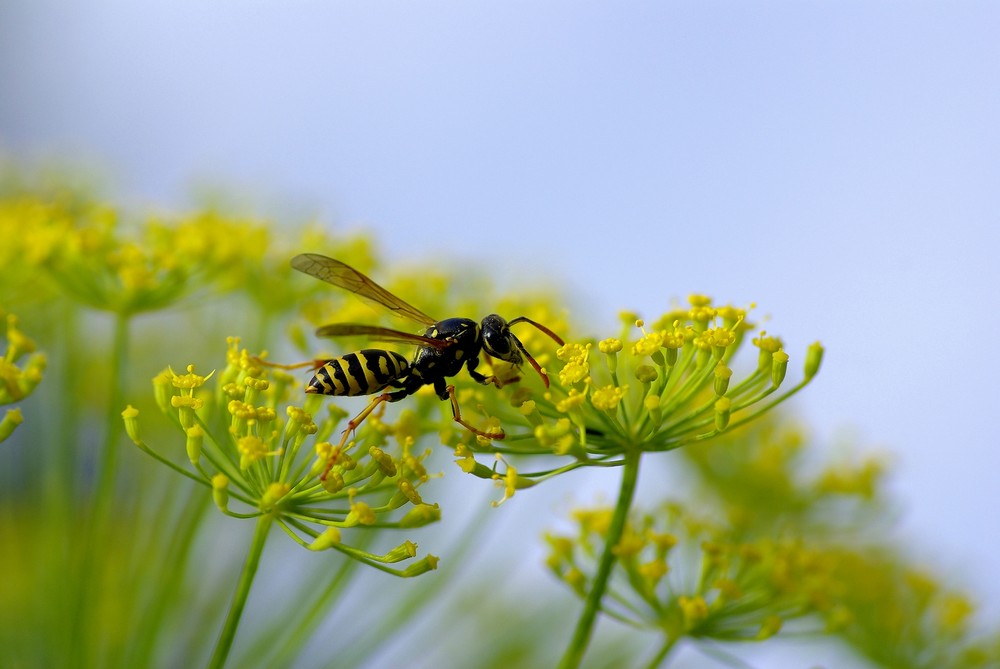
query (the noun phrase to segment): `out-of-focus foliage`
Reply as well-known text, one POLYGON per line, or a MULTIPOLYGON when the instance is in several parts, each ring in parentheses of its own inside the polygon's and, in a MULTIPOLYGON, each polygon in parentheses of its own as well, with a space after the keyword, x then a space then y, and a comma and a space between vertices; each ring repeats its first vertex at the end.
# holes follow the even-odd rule
MULTIPOLYGON (((585 466, 623 478, 617 507, 580 510, 576 534, 549 537, 551 571, 588 602, 573 641, 566 637, 579 610, 505 598, 501 588, 457 596, 460 601, 490 601, 461 615, 474 644, 437 625, 432 637, 412 641, 471 666, 549 666, 568 644, 580 662, 594 621, 604 620, 586 666, 657 666, 669 661, 678 642, 757 643, 797 632, 836 637, 881 667, 984 667, 997 662, 999 641, 978 631, 969 602, 909 563, 877 530, 882 466, 878 461, 849 462, 807 474, 801 460, 808 443, 776 419, 739 430, 814 378, 823 352, 818 344, 795 358, 771 335, 751 332, 750 313, 699 296, 648 326, 629 314, 621 331, 603 339, 578 330, 553 296, 492 296, 486 279, 463 272, 460 281, 439 266, 402 271, 380 264, 367 236, 326 234, 320 225, 291 225, 207 208, 180 214, 133 212, 64 185, 9 179, 0 190, 0 306, 7 310, 0 403, 17 405, 0 426, 0 666, 222 666, 232 646, 233 666, 363 666, 383 660, 386 642, 425 620, 428 602, 446 596, 454 561, 470 552, 490 510, 442 545, 416 547, 450 509, 428 502, 466 473, 502 488, 501 498, 585 466), (331 321, 371 323, 412 330, 342 291, 290 271, 288 258, 312 250, 344 260, 435 317, 526 316, 567 340, 565 347, 524 321, 513 329, 541 370, 483 361, 502 387, 477 385, 464 372, 453 379, 464 417, 475 425, 505 430, 505 440, 478 439, 452 420, 451 408, 428 388, 368 417, 338 450, 331 445, 359 404, 299 394, 308 375, 275 371, 261 361, 332 356, 373 344, 357 337, 316 342, 307 330, 331 321), (631 505, 640 460, 645 471, 686 465, 698 483, 691 495, 642 512, 631 505), (441 474, 427 465, 443 444, 456 460, 441 474), (749 368, 731 363, 747 343, 757 347, 749 368), (280 527, 293 542, 263 542, 280 527), (337 634, 320 633, 333 612, 337 634), (785 381, 790 358, 800 373, 785 381)), ((407 356, 413 346, 385 345, 407 356)), ((530 492, 512 503, 531 505, 530 492)))

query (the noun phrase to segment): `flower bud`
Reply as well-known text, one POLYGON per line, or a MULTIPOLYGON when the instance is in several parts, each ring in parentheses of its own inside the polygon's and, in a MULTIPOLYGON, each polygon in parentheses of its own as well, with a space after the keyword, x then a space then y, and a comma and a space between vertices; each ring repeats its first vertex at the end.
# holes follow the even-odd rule
POLYGON ((345 526, 351 526, 359 524, 364 525, 373 525, 376 521, 376 515, 369 505, 364 502, 352 502, 350 511, 344 521, 345 526))
POLYGON ((139 411, 130 405, 121 413, 123 419, 126 432, 129 437, 136 445, 140 445, 142 441, 139 430, 139 424, 138 419, 139 411))
POLYGON ((321 481, 322 486, 329 494, 333 495, 339 493, 345 487, 345 482, 342 473, 335 468, 328 472, 326 478, 321 481))
POLYGON ((764 619, 756 636, 756 640, 764 640, 770 638, 779 632, 782 626, 782 619, 776 615, 771 615, 764 619))
POLYGON ((824 352, 823 346, 817 341, 810 345, 807 350, 804 373, 806 381, 810 379, 818 373, 822 360, 824 352))
POLYGON ((772 385, 778 388, 784 379, 789 358, 788 354, 782 350, 778 350, 772 354, 772 385))
POLYGON ((408 511, 399 522, 400 527, 407 528, 412 528, 421 527, 440 520, 441 516, 441 511, 438 504, 431 505, 427 504, 418 504, 408 511))
POLYGON ((438 557, 431 555, 427 555, 425 558, 409 566, 402 574, 405 577, 414 577, 437 569, 437 565, 439 561, 438 557))
POLYGON ((720 397, 724 396, 728 390, 730 380, 733 373, 732 370, 722 363, 720 362, 716 367, 714 372, 715 380, 714 386, 715 394, 720 397))
POLYGON ((204 430, 198 425, 194 425, 186 430, 187 439, 186 442, 186 450, 188 458, 192 464, 197 465, 200 460, 204 435, 204 430))
POLYGON ((8 410, 2 421, 0 421, 0 442, 6 440, 23 421, 23 416, 19 408, 16 408, 8 410))
POLYGON ((731 400, 727 397, 720 397, 715 403, 715 416, 716 428, 720 431, 725 430, 729 423, 731 416, 731 400))
POLYGON ((386 563, 395 563, 415 557, 417 550, 417 545, 408 540, 396 547, 387 553, 382 557, 382 561, 386 563))
POLYGON ((341 533, 339 529, 335 527, 329 527, 324 531, 307 547, 311 550, 316 551, 321 551, 326 550, 337 544, 341 543, 341 533))
POLYGON ((267 489, 261 498, 260 503, 262 509, 268 509, 272 507, 284 497, 289 492, 291 488, 289 484, 284 482, 272 482, 267 489))
POLYGON ((397 472, 397 468, 390 455, 376 446, 369 447, 369 454, 373 460, 384 474, 389 477, 395 476, 397 472))
POLYGON ((229 495, 228 491, 229 479, 226 475, 219 473, 211 478, 212 488, 213 500, 217 507, 223 512, 227 512, 229 495))
POLYGON ((409 480, 401 479, 396 483, 400 490, 412 504, 417 505, 422 504, 422 499, 417 490, 409 480))

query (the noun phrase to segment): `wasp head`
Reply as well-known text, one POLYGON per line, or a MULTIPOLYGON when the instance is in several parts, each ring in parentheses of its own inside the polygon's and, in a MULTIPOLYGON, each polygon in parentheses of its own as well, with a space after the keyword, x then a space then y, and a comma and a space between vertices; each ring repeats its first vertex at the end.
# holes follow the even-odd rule
POLYGON ((496 314, 491 314, 483 319, 481 325, 483 348, 484 352, 490 356, 518 366, 522 364, 523 360, 521 353, 523 347, 512 333, 506 320, 496 314))
POLYGON ((549 381, 547 375, 517 337, 510 330, 510 325, 526 322, 532 325, 551 338, 561 346, 564 344, 563 340, 548 328, 524 316, 518 317, 509 322, 496 314, 492 314, 483 319, 481 324, 482 342, 482 350, 488 355, 520 367, 525 357, 542 379, 545 386, 549 387, 549 381))

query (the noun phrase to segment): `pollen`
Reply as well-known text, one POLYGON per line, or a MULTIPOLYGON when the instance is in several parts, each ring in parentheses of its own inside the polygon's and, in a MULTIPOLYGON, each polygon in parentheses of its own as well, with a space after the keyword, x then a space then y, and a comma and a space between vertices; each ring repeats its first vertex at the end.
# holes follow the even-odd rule
POLYGON ((633 355, 642 356, 649 356, 658 351, 663 344, 664 334, 660 332, 652 332, 654 333, 645 334, 633 345, 632 350, 633 355))
POLYGON ((708 328, 700 336, 709 345, 713 347, 720 347, 724 348, 735 342, 736 336, 734 332, 727 328, 708 328))
POLYGON ((360 501, 351 500, 351 510, 344 523, 353 524, 372 525, 376 522, 377 518, 375 513, 367 503, 360 501), (354 523, 350 523, 353 519, 354 523))
POLYGON ((173 396, 171 399, 171 406, 178 409, 187 409, 200 410, 204 405, 204 400, 197 398, 185 396, 173 396))
POLYGON ((707 617, 709 612, 707 602, 700 596, 691 597, 687 596, 680 596, 677 601, 684 618, 686 627, 690 629, 696 626, 707 617))
POLYGON ((562 413, 566 413, 582 405, 585 401, 587 396, 586 392, 581 392, 571 388, 568 393, 567 397, 557 402, 556 405, 557 410, 562 413))
POLYGON ((621 340, 617 338, 606 338, 608 339, 601 340, 598 345, 599 351, 606 354, 610 354, 620 352, 623 348, 623 344, 621 340))
POLYGON ((252 464, 266 457, 279 454, 279 451, 269 451, 265 442, 258 437, 252 435, 239 438, 237 441, 237 448, 240 455, 240 465, 241 469, 246 469, 252 464))
POLYGON ((584 381, 589 377, 590 370, 589 365, 585 362, 572 362, 565 365, 559 374, 560 383, 564 386, 567 386, 584 381))
POLYGON ((189 390, 202 386, 214 373, 214 371, 205 376, 198 375, 194 373, 194 365, 188 365, 187 370, 188 374, 178 375, 171 370, 171 381, 174 387, 185 390, 189 390))
POLYGON ((628 386, 621 387, 619 386, 610 385, 594 390, 591 396, 591 404, 597 409, 607 411, 614 411, 619 405, 628 386))
POLYGON ((288 483, 282 482, 272 482, 268 487, 261 499, 261 507, 266 508, 271 507, 283 498, 290 491, 291 487, 288 483))

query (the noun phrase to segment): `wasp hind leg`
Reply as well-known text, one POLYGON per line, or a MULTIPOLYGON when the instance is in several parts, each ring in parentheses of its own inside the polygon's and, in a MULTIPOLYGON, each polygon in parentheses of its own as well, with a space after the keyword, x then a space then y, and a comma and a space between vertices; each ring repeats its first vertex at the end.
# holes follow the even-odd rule
POLYGON ((366 418, 370 415, 381 405, 386 402, 393 402, 405 398, 409 393, 405 390, 394 392, 386 392, 374 397, 362 412, 349 421, 337 446, 333 449, 332 453, 320 478, 324 482, 336 461, 337 456, 342 452, 350 437, 366 418))
POLYGON ((316 359, 299 363, 289 364, 284 364, 268 361, 258 356, 252 356, 252 360, 259 365, 274 368, 285 370, 292 370, 309 368, 314 371, 319 369, 325 365, 330 360, 324 359, 316 359))

